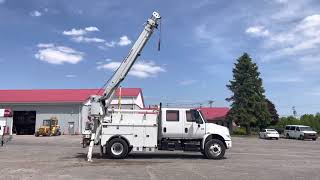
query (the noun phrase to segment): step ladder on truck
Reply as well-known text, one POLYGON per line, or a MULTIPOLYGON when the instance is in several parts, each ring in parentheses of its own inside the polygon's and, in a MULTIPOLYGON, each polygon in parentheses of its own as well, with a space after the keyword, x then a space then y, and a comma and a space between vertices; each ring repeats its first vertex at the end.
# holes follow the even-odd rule
POLYGON ((83 142, 88 141, 89 146, 87 155, 88 161, 92 161, 92 152, 94 144, 100 146, 100 151, 101 155, 107 155, 112 158, 125 158, 132 151, 139 151, 152 152, 156 150, 172 150, 194 151, 201 152, 206 158, 213 159, 219 159, 223 158, 226 150, 232 147, 232 143, 229 131, 226 127, 207 122, 199 109, 173 108, 164 108, 160 107, 154 110, 116 110, 110 107, 110 103, 114 97, 114 93, 126 76, 137 59, 145 45, 150 38, 153 32, 157 28, 160 23, 161 18, 159 13, 153 12, 152 16, 147 21, 142 32, 136 41, 126 57, 107 83, 102 96, 93 95, 89 98, 88 109, 88 114, 92 123, 89 130, 84 131, 83 138, 83 142))
POLYGON ((5 144, 3 143, 10 141, 12 138, 12 128, 13 124, 12 113, 11 109, 0 109, 0 142, 1 140, 0 145, 2 146, 5 144))

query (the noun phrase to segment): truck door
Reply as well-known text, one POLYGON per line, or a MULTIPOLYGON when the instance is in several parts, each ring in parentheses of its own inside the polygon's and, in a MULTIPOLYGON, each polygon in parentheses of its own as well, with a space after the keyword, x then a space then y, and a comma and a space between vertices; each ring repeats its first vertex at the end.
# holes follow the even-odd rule
POLYGON ((184 129, 184 138, 187 139, 202 139, 205 133, 205 124, 202 119, 198 111, 196 110, 186 110, 184 116, 185 114, 184 129))
POLYGON ((181 120, 182 114, 179 110, 165 110, 163 111, 162 112, 162 126, 161 133, 163 138, 169 138, 178 139, 182 139, 183 137, 183 121, 181 120))

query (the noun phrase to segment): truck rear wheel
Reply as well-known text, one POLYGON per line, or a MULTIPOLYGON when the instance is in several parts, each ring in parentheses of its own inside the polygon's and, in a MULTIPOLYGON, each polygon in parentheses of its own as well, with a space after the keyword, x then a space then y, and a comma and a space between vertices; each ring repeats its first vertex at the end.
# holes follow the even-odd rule
POLYGON ((122 159, 126 157, 128 153, 128 145, 124 140, 119 138, 114 138, 116 139, 112 139, 108 144, 107 149, 107 153, 111 158, 116 159, 122 159))
POLYGON ((210 139, 205 145, 204 151, 205 155, 208 159, 222 159, 224 156, 226 148, 224 144, 220 140, 216 139, 210 139))

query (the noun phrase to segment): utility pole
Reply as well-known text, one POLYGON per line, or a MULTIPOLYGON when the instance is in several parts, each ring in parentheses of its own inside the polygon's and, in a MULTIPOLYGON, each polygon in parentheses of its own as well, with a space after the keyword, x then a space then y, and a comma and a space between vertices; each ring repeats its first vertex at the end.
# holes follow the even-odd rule
POLYGON ((296 108, 294 105, 292 108, 293 112, 293 116, 296 117, 297 117, 297 113, 296 108))
POLYGON ((210 100, 208 101, 210 108, 212 108, 212 104, 215 102, 212 100, 210 100))

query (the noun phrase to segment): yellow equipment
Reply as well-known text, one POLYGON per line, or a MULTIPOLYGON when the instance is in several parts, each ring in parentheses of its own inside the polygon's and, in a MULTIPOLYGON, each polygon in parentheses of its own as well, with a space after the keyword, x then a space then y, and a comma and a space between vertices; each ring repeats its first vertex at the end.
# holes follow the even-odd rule
POLYGON ((44 120, 43 121, 43 125, 39 128, 38 129, 35 134, 36 137, 41 136, 39 135, 46 136, 57 136, 61 135, 60 128, 60 126, 58 124, 58 119, 55 117, 51 117, 50 119, 44 120))

